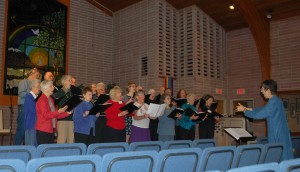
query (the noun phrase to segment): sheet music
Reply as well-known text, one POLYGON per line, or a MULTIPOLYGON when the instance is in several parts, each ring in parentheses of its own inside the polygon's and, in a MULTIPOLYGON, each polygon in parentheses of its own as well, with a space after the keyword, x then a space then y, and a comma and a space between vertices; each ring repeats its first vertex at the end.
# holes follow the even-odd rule
POLYGON ((232 137, 233 137, 237 140, 238 140, 242 137, 254 137, 243 128, 227 128, 223 130, 227 131, 232 137))
POLYGON ((166 104, 156 104, 150 103, 149 108, 148 106, 147 114, 148 114, 152 117, 157 117, 162 116, 166 107, 166 104))

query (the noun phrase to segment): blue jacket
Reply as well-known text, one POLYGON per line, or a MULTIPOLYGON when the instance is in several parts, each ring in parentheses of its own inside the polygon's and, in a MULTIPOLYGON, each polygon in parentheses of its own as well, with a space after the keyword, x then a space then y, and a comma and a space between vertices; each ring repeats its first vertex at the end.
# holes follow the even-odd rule
MULTIPOLYGON (((185 112, 184 114, 183 112, 182 117, 179 121, 179 126, 180 126, 185 129, 188 130, 189 130, 193 127, 191 126, 195 126, 196 122, 193 122, 190 118, 189 116, 185 116, 185 112)), ((194 106, 187 103, 183 105, 182 106, 181 108, 185 110, 185 109, 190 108, 195 111, 197 111, 195 107, 194 106)))
MULTIPOLYGON (((73 115, 74 127, 74 132, 78 133, 83 134, 89 135, 90 133, 90 128, 95 128, 95 122, 97 118, 95 115, 89 115, 85 117, 83 115, 85 111, 89 111, 93 106, 93 105, 91 102, 83 101, 75 108, 73 115)), ((95 130, 94 129, 94 133, 93 136, 95 134, 95 130)))
POLYGON ((34 129, 35 129, 36 121, 36 103, 34 98, 32 94, 30 92, 26 94, 24 104, 24 114, 25 112, 24 124, 25 130, 34 129))
POLYGON ((291 138, 289 130, 285 112, 282 101, 276 96, 274 94, 269 100, 267 104, 263 107, 259 108, 255 108, 251 111, 246 110, 245 115, 251 118, 258 119, 266 119, 267 121, 268 133, 268 142, 271 143, 280 143, 284 145, 283 155, 282 160, 292 159, 293 158, 292 147, 291 138))

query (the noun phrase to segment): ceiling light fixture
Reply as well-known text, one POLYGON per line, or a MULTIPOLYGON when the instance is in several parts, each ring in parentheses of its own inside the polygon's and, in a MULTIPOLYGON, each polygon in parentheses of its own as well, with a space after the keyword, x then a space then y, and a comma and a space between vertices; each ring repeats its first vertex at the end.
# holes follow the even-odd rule
POLYGON ((235 8, 234 4, 230 5, 229 8, 230 10, 234 10, 235 8))

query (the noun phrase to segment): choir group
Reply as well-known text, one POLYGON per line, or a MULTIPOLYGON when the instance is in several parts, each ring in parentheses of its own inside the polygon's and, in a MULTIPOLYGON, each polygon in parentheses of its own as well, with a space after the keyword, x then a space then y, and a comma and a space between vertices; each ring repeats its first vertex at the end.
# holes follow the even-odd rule
POLYGON ((174 140, 194 140, 196 125, 199 125, 199 139, 214 138, 214 133, 215 123, 220 121, 219 116, 211 115, 215 109, 211 107, 214 102, 214 97, 210 95, 204 95, 201 99, 197 100, 195 95, 187 92, 183 89, 179 90, 176 97, 171 97, 172 93, 170 88, 160 87, 157 95, 155 89, 150 89, 146 94, 141 86, 137 86, 134 82, 129 82, 125 94, 120 87, 115 86, 107 92, 105 83, 92 84, 82 88, 76 87, 76 79, 68 74, 61 77, 61 88, 57 88, 53 83, 54 79, 52 72, 45 72, 42 83, 39 79, 40 72, 35 68, 30 70, 28 78, 21 81, 19 85, 18 96, 18 125, 15 140, 15 144, 22 144, 24 138, 26 145, 35 145, 58 142, 59 143, 84 143, 87 145, 94 143, 113 142, 127 142, 154 141, 159 140, 163 141, 174 140), (151 103, 156 104, 165 104, 165 108, 162 115, 154 117, 148 114, 148 108, 151 103), (66 104, 75 95, 81 95, 81 100, 78 105, 66 104), (131 104, 138 108, 131 112, 127 110, 120 110, 125 106, 131 104), (106 109, 101 111, 90 110, 98 104, 105 105, 106 109), (171 119, 170 115, 174 110, 180 108, 184 111, 177 113, 171 119), (192 115, 187 115, 187 109, 193 110, 192 115), (197 115, 198 112, 203 112, 201 116, 197 115), (55 138, 57 132, 57 138, 55 138))

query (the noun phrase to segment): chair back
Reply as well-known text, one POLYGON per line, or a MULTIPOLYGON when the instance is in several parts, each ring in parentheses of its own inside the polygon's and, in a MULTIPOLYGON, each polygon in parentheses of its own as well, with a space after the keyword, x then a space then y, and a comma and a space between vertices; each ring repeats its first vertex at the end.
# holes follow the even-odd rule
POLYGON ((17 159, 21 160, 26 163, 30 160, 37 157, 37 151, 35 147, 31 145, 15 145, 13 146, 0 146, 0 159, 17 159))
POLYGON ((166 172, 183 171, 194 172, 199 171, 200 157, 201 159, 202 150, 199 148, 183 148, 181 149, 173 149, 163 150, 159 152, 157 165, 155 171, 160 172, 166 172))
POLYGON ((280 163, 282 157, 283 151, 283 145, 278 143, 267 143, 269 144, 265 144, 263 148, 263 152, 262 157, 260 161, 260 163, 268 163, 275 162, 280 163))
POLYGON ((146 142, 134 142, 129 145, 129 151, 151 151, 153 150, 158 152, 162 150, 163 148, 163 144, 165 144, 161 141, 150 141, 146 142))
POLYGON ((188 148, 192 147, 192 141, 190 140, 175 140, 171 141, 165 141, 164 144, 163 149, 173 149, 184 148, 188 148))
POLYGON ((300 159, 290 159, 292 160, 287 160, 283 161, 279 164, 280 168, 280 171, 283 172, 300 172, 300 159))
POLYGON ((24 161, 17 159, 1 159, 0 162, 0 172, 25 172, 25 168, 26 166, 24 161))
POLYGON ((292 136, 292 140, 293 152, 294 158, 300 158, 300 136, 292 136))
POLYGON ((216 145, 216 140, 214 139, 196 139, 198 140, 194 140, 192 143, 192 147, 202 148, 200 149, 204 150, 206 148, 211 147, 215 147, 216 145))
POLYGON ((115 143, 97 143, 89 145, 87 149, 87 154, 96 154, 102 156, 108 153, 120 152, 124 152, 128 151, 129 147, 128 143, 124 142, 119 142, 115 143))
POLYGON ((101 166, 101 171, 106 172, 152 172, 157 162, 158 153, 155 151, 134 151, 130 152, 124 152, 116 153, 104 154, 101 166))
POLYGON ((241 145, 236 148, 235 154, 232 165, 232 168, 237 168, 239 167, 252 165, 259 164, 260 160, 262 156, 263 149, 263 145, 261 144, 251 144, 249 145, 241 145))
POLYGON ((86 153, 86 145, 82 143, 73 143, 71 144, 44 144, 40 145, 37 147, 37 151, 38 157, 46 157, 61 156, 80 155, 85 155, 86 153))
POLYGON ((57 158, 59 157, 50 157, 40 158, 34 159, 28 162, 26 169, 27 172, 100 172, 101 157, 97 155, 76 155, 74 156, 64 156, 57 158))
POLYGON ((277 172, 281 171, 279 169, 279 164, 277 163, 264 163, 266 164, 261 164, 246 166, 237 168, 233 168, 227 171, 228 172, 277 172))
POLYGON ((200 170, 198 171, 207 171, 216 170, 225 171, 231 168, 233 160, 236 147, 232 146, 224 146, 220 147, 212 147, 204 149, 201 157, 200 164, 200 170))

